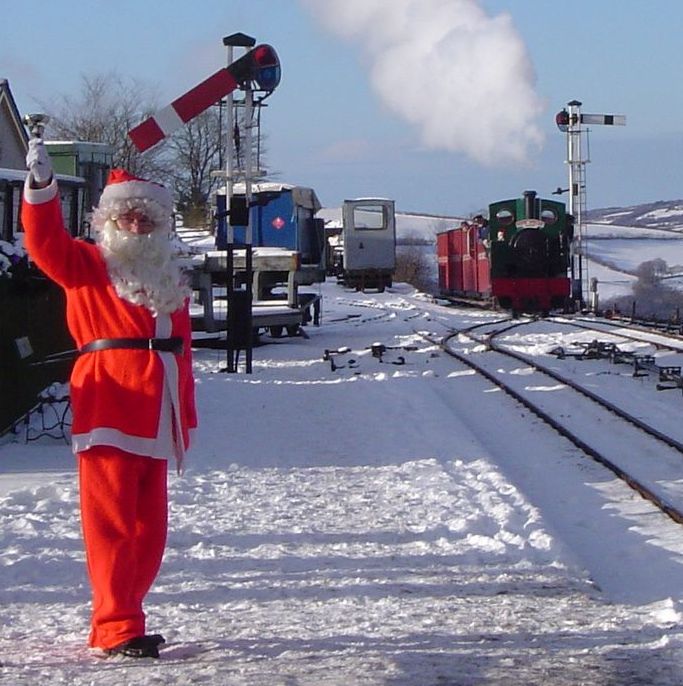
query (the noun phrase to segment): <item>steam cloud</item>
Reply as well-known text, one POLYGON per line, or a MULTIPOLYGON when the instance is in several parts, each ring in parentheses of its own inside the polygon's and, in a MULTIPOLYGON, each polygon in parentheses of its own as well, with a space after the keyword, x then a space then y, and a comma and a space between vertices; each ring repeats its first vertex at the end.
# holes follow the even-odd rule
POLYGON ((300 0, 324 26, 345 39, 359 43, 369 59, 372 86, 387 106, 418 129, 426 147, 462 153, 483 164, 491 166, 527 162, 530 153, 540 148, 544 137, 535 121, 544 108, 534 89, 535 75, 525 47, 508 14, 489 17, 476 0, 300 0))

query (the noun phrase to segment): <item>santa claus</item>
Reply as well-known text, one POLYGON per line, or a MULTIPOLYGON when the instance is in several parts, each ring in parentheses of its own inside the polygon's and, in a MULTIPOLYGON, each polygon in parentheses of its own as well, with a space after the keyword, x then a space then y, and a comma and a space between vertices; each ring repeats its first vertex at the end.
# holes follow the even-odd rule
POLYGON ((166 541, 167 521, 167 459, 175 459, 179 471, 196 421, 191 355, 191 330, 188 306, 189 291, 170 243, 172 196, 164 186, 132 176, 121 169, 112 171, 92 220, 96 231, 96 244, 72 238, 64 228, 57 185, 42 139, 30 140, 22 212, 26 249, 39 268, 65 290, 67 324, 80 352, 71 374, 70 391, 73 415, 72 444, 78 460, 81 514, 88 570, 93 592, 92 626, 88 643, 108 655, 119 654, 135 657, 158 657, 162 635, 146 633, 142 602, 158 573, 166 541))

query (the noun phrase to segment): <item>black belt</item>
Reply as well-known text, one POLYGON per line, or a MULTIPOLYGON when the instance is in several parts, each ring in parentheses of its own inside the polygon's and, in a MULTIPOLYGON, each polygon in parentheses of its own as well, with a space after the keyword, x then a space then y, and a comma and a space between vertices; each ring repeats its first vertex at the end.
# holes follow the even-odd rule
POLYGON ((178 354, 182 354, 183 350, 183 339, 179 336, 167 338, 110 338, 96 339, 86 344, 80 348, 79 353, 85 353, 111 349, 139 349, 156 351, 171 352, 178 354))

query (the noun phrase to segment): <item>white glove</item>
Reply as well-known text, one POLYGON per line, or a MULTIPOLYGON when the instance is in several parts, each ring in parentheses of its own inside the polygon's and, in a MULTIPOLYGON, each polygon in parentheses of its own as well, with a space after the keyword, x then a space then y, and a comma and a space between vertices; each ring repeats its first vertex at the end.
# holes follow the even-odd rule
POLYGON ((53 175, 53 168, 42 138, 34 137, 29 140, 29 147, 26 159, 26 165, 32 175, 34 180, 39 184, 47 184, 51 179, 53 175))

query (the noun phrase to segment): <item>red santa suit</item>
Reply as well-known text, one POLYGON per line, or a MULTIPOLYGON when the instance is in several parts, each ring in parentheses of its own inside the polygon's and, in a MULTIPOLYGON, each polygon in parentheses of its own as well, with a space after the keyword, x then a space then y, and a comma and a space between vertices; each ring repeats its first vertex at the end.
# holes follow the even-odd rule
MULTIPOLYGON (((191 327, 187 303, 170 313, 153 313, 148 307, 127 301, 117 294, 100 246, 72 238, 64 228, 56 182, 43 189, 31 189, 27 179, 22 210, 26 249, 39 268, 65 290, 67 325, 79 349, 96 339, 166 339, 177 336, 183 340, 182 353, 142 349, 116 348, 83 353, 76 360, 69 383, 73 415, 73 450, 78 454, 82 520, 89 574, 93 588, 93 614, 90 644, 107 650, 146 633, 142 601, 158 572, 166 539, 166 459, 174 457, 180 470, 185 450, 190 446, 190 432, 197 424, 191 363, 191 327)), ((102 197, 117 196, 167 200, 167 191, 162 187, 117 171, 110 179, 102 197)))

